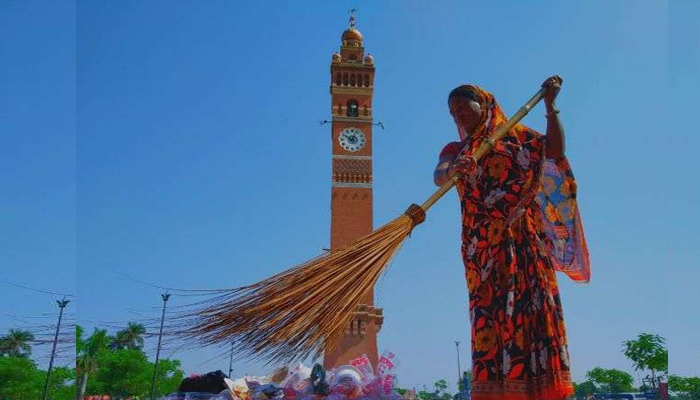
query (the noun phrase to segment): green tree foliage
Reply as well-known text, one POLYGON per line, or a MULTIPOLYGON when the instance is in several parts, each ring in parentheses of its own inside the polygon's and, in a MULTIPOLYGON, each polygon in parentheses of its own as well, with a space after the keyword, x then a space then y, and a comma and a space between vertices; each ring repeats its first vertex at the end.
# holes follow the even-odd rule
POLYGON ((592 381, 586 381, 579 384, 574 383, 575 398, 581 400, 588 398, 589 396, 600 392, 600 390, 592 381))
MULTIPOLYGON (((95 329, 90 337, 84 338, 84 329, 78 325, 76 332, 77 365, 79 373, 78 382, 78 397, 82 398, 86 395, 108 395, 115 399, 122 399, 132 397, 148 398, 153 375, 154 364, 148 360, 147 356, 142 350, 144 342, 142 335, 146 332, 143 324, 129 323, 127 327, 119 332, 113 337, 109 336, 105 330, 95 329)), ((155 396, 159 396, 176 391, 184 375, 179 360, 159 360, 156 378, 155 396)))
POLYGON ((40 374, 33 361, 27 358, 19 357, 0 357, 0 382, 3 382, 0 386, 0 398, 4 399, 23 400, 36 399, 42 394, 36 392, 37 388, 42 387, 40 383, 40 374))
POLYGON ((425 388, 417 393, 417 397, 421 400, 435 400, 439 399, 444 400, 451 399, 452 395, 446 391, 448 385, 445 379, 440 379, 433 384, 436 391, 430 392, 425 388))
POLYGON ((669 386, 669 390, 677 395, 684 400, 700 400, 700 377, 694 377, 686 378, 674 375, 670 375, 668 380, 669 386))
MULTIPOLYGON (((76 393, 76 368, 57 367, 52 370, 51 375, 49 379, 48 396, 46 396, 52 400, 71 400, 75 399, 76 393)), ((40 371, 41 375, 41 383, 38 387, 43 390, 43 384, 45 383, 46 375, 46 371, 40 371)))
MULTIPOLYGON (((142 350, 144 340, 142 336, 145 332, 143 325, 130 323, 127 328, 117 333, 117 337, 111 338, 104 329, 95 329, 89 337, 85 338, 84 328, 80 326, 76 327, 76 355, 77 377, 76 370, 59 367, 53 369, 49 383, 49 399, 54 400, 70 400, 87 395, 109 395, 113 399, 140 398, 148 398, 154 370, 154 365, 142 350)), ((28 341, 34 340, 21 331, 12 331, 2 339, 4 354, 13 357, 0 357, 0 399, 23 400, 35 400, 41 397, 46 377, 46 372, 38 369, 32 360, 27 356, 32 352, 28 341)), ((159 360, 156 377, 155 395, 159 396, 176 391, 184 375, 179 360, 159 360)))
POLYGON ((87 390, 88 394, 108 394, 116 399, 123 399, 132 396, 136 396, 140 394, 147 393, 149 389, 148 361, 145 354, 139 350, 116 350, 111 352, 101 353, 97 362, 99 367, 95 373, 95 379, 89 380, 87 390))
MULTIPOLYGON (((159 360, 156 376, 156 380, 157 382, 155 390, 155 396, 161 396, 176 391, 180 383, 184 377, 184 373, 181 369, 181 364, 179 360, 171 360, 166 359, 162 360, 159 360)), ((152 376, 152 367, 148 374, 152 376)))
POLYGON ((466 382, 467 383, 471 382, 472 376, 472 370, 468 370, 463 372, 462 377, 459 381, 458 384, 458 391, 460 392, 464 390, 464 386, 466 382))
POLYGON ((587 372, 586 376, 589 381, 592 382, 599 387, 605 392, 615 393, 630 392, 634 390, 633 385, 634 379, 629 373, 614 369, 605 369, 597 367, 587 372))
POLYGON ((83 337, 84 333, 84 329, 81 325, 77 325, 76 328, 76 354, 80 354, 83 350, 85 345, 85 341, 83 337))
POLYGON ((116 334, 111 345, 112 348, 116 350, 126 349, 131 350, 141 349, 144 344, 143 336, 146 332, 145 327, 141 324, 130 322, 127 327, 116 334))
MULTIPOLYGON (((41 398, 46 378, 46 371, 39 370, 31 359, 24 357, 1 357, 0 362, 0 398, 16 400, 34 400, 41 398)), ((71 400, 75 398, 76 391, 75 382, 75 370, 63 367, 57 367, 52 370, 48 388, 49 397, 53 400, 71 400)))
POLYGON ((33 334, 28 331, 24 330, 10 329, 8 334, 1 338, 0 339, 0 356, 17 357, 29 357, 31 354, 31 342, 35 339, 33 334))
POLYGON ((434 393, 428 391, 425 385, 423 385, 423 389, 418 392, 417 395, 418 399, 423 400, 432 400, 434 397, 434 393))
POLYGON ((628 340, 623 343, 625 348, 623 352, 628 359, 632 362, 636 370, 642 370, 647 369, 652 372, 652 377, 655 377, 657 372, 668 373, 668 351, 665 345, 665 338, 657 335, 646 333, 642 333, 634 340, 628 340))
MULTIPOLYGON (((133 350, 123 349, 121 350, 107 351, 100 353, 96 362, 97 367, 94 373, 94 378, 87 382, 86 394, 91 395, 109 394, 113 399, 123 399, 131 397, 147 398, 149 396, 154 364, 148 361, 146 355, 140 350, 133 350)), ((184 376, 179 360, 160 360, 158 364, 156 394, 157 396, 176 391, 178 386, 184 376)))
POLYGON ((76 330, 77 339, 76 342, 76 353, 77 357, 76 364, 80 371, 80 376, 78 380, 78 385, 79 389, 78 398, 83 399, 87 388, 87 384, 92 374, 97 370, 99 356, 108 351, 107 347, 110 341, 110 337, 107 334, 106 330, 95 329, 90 337, 86 339, 82 339, 83 331, 82 327, 78 326, 76 330))
POLYGON ((436 390, 436 393, 444 393, 448 386, 447 382, 443 379, 441 379, 434 383, 434 386, 436 390))

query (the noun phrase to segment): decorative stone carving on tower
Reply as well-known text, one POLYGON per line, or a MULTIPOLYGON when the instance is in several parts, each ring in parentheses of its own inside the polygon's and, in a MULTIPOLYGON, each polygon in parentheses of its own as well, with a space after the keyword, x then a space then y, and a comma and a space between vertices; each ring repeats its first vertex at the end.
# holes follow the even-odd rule
MULTIPOLYGON (((363 36, 355 27, 355 16, 351 15, 349 28, 342 33, 340 52, 332 54, 330 70, 331 74, 332 158, 331 218, 331 251, 360 237, 373 231, 372 184, 372 104, 375 70, 373 56, 364 54, 363 36)), ((336 347, 326 349, 324 356, 324 366, 328 369, 346 364, 351 360, 366 354, 375 366, 378 358, 377 335, 383 323, 382 310, 374 307, 374 294, 371 290, 357 309, 340 342, 336 347)))

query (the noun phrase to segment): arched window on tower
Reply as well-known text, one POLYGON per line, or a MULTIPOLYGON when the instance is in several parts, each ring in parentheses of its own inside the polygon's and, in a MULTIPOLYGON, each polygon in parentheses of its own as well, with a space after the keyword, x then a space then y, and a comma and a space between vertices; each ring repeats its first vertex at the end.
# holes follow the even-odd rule
POLYGON ((356 84, 356 76, 355 74, 351 74, 350 77, 350 84, 351 86, 355 86, 356 84))
POLYGON ((357 117, 359 116, 359 112, 358 103, 356 100, 352 99, 347 101, 347 114, 345 114, 349 117, 357 117))
POLYGON ((336 73, 335 82, 336 86, 340 86, 341 84, 341 75, 338 71, 338 73, 336 73))
POLYGON ((349 74, 345 73, 343 75, 343 85, 347 86, 349 82, 348 81, 348 75, 349 74))
POLYGON ((365 87, 369 87, 370 86, 369 81, 369 76, 370 75, 366 74, 364 76, 364 85, 365 87))

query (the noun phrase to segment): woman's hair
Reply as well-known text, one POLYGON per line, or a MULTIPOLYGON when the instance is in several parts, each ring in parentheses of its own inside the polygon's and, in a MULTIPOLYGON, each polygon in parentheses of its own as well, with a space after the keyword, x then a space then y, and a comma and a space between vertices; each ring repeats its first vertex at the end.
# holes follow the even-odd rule
POLYGON ((460 97, 477 102, 477 103, 482 104, 483 100, 481 93, 473 86, 469 85, 462 85, 457 87, 451 91, 448 97, 448 102, 455 97, 460 97))

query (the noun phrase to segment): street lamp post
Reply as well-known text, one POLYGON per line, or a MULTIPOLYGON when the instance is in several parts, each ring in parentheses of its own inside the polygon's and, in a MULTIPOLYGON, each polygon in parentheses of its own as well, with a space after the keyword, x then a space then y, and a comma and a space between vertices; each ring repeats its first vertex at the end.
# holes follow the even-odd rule
POLYGON ((154 400, 154 395, 157 371, 161 346, 163 330, 164 322, 166 307, 167 302, 171 294, 167 293, 161 295, 163 302, 162 314, 161 319, 157 349, 152 380, 150 395, 150 399, 154 400))
POLYGON ((45 400, 47 395, 49 382, 54 360, 56 351, 61 322, 64 309, 70 301, 63 298, 62 300, 58 300, 57 303, 60 309, 58 321, 56 329, 55 334, 50 361, 47 373, 45 385, 43 392, 42 399, 45 400))
POLYGON ((461 368, 460 355, 459 348, 460 342, 456 340, 455 342, 457 354, 458 377, 458 382, 457 380, 458 386, 458 399, 462 400, 462 392, 461 383, 460 385, 462 378, 461 368))

